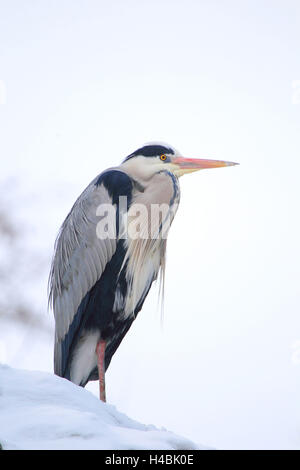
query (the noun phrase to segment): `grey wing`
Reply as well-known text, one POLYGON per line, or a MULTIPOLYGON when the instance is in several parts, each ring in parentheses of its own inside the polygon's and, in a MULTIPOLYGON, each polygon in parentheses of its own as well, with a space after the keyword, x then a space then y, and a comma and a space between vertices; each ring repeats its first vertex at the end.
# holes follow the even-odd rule
MULTIPOLYGON (((116 249, 116 238, 110 237, 105 239, 97 237, 97 225, 100 219, 96 209, 102 204, 112 204, 112 200, 104 184, 96 185, 94 180, 77 200, 62 226, 56 241, 54 255, 49 280, 49 303, 54 311, 55 324, 54 372, 58 375, 63 375, 66 362, 66 351, 64 345, 64 339, 69 332, 76 313, 84 297, 102 275, 106 265, 112 257, 116 249)), ((114 228, 116 224, 115 217, 111 212, 112 222, 114 228)))

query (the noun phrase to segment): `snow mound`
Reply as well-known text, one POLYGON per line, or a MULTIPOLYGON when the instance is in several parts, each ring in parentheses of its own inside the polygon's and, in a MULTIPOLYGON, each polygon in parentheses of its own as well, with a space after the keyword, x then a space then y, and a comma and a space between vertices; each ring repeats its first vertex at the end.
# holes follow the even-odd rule
POLYGON ((0 365, 0 443, 3 449, 117 449, 164 449, 189 450, 205 449, 184 438, 162 429, 158 429, 151 425, 142 425, 116 410, 114 406, 103 403, 88 391, 64 379, 48 373, 36 371, 17 370, 4 365, 0 365))

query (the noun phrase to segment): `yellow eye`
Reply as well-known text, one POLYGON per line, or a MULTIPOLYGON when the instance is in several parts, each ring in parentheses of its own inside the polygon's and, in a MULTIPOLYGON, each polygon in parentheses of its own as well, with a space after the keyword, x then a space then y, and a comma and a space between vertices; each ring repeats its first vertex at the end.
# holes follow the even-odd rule
POLYGON ((164 154, 163 153, 160 157, 161 160, 164 161, 167 159, 166 155, 164 154))

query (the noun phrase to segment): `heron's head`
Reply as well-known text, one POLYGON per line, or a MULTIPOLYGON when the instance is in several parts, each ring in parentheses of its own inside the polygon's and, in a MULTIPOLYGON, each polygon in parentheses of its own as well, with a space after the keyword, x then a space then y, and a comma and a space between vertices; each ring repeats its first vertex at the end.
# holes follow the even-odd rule
POLYGON ((220 167, 236 165, 236 163, 217 160, 204 159, 186 158, 181 155, 175 148, 167 144, 155 142, 146 144, 131 154, 123 161, 122 166, 130 172, 140 178, 146 180, 152 177, 153 175, 162 171, 168 171, 179 177, 184 174, 194 172, 203 169, 216 168, 220 167))

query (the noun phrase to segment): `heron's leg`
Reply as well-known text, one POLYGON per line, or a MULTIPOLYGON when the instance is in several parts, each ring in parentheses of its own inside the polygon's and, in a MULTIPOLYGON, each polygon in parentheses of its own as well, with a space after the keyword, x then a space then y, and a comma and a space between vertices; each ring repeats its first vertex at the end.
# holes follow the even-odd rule
POLYGON ((99 389, 100 399, 104 402, 106 402, 105 384, 105 349, 106 343, 104 340, 100 340, 97 344, 96 351, 97 356, 97 360, 99 379, 99 389))

